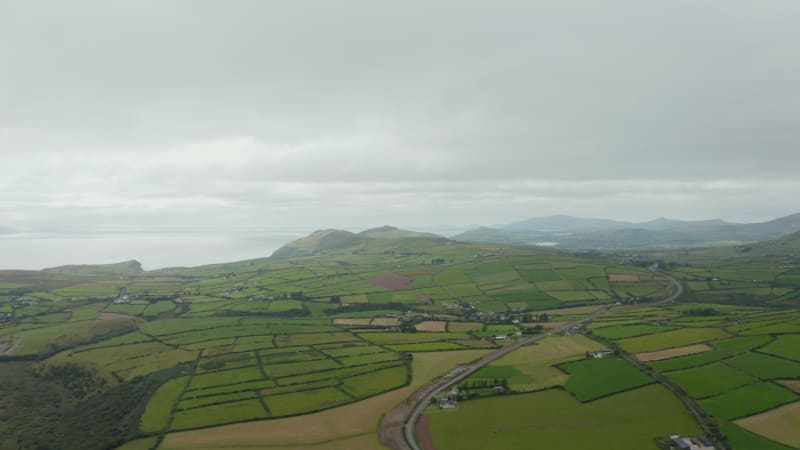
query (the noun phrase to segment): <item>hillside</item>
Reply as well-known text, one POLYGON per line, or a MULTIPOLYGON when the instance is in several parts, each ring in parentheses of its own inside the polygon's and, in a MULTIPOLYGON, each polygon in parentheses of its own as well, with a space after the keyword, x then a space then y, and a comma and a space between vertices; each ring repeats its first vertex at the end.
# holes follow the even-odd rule
POLYGON ((363 238, 351 232, 342 230, 330 229, 318 230, 303 238, 298 239, 285 245, 273 252, 272 257, 277 258, 282 258, 298 256, 306 256, 316 254, 322 251, 337 249, 353 246, 363 242, 363 238))
POLYGON ((741 251, 753 252, 759 255, 772 256, 783 256, 796 257, 800 256, 800 231, 772 240, 757 243, 738 249, 741 251))
POLYGON ((272 254, 272 258, 281 258, 318 255, 339 250, 377 252, 400 251, 404 248, 409 248, 450 241, 448 239, 435 234, 405 230, 390 226, 385 226, 354 233, 336 229, 319 230, 303 238, 290 242, 277 250, 272 254))

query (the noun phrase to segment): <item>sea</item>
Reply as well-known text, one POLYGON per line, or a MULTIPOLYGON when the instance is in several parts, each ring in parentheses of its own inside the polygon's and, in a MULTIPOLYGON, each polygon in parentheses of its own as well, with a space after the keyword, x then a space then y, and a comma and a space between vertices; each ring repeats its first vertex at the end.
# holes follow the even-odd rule
MULTIPOLYGON (((30 232, 0 233, 0 270, 40 270, 44 268, 75 264, 106 264, 132 260, 138 260, 146 271, 170 267, 188 267, 266 257, 285 244, 308 235, 315 229, 292 229, 223 232, 218 231, 130 232, 30 232)), ((464 231, 464 227, 430 227, 424 230, 446 236, 450 236, 464 231)), ((361 230, 344 228, 354 232, 361 230)))
POLYGON ((62 232, 42 233, 0 233, 0 270, 35 270, 69 264, 102 264, 120 262, 134 259, 140 262, 145 270, 151 270, 169 267, 187 267, 265 257, 286 243, 304 236, 313 230, 275 230, 269 231, 224 233, 220 232, 194 232, 102 233, 66 233, 62 232))

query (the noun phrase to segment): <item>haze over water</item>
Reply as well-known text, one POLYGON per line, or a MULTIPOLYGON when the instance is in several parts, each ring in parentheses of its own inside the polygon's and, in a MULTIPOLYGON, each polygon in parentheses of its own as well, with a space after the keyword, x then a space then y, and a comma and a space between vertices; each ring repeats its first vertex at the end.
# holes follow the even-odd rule
POLYGON ((103 264, 135 259, 142 263, 146 270, 178 266, 193 266, 242 260, 269 256, 272 252, 287 242, 302 236, 303 232, 283 231, 239 232, 230 234, 218 232, 93 233, 89 234, 65 233, 21 233, 0 235, 0 269, 25 269, 34 270, 66 264, 103 264))
MULTIPOLYGON (((70 264, 108 264, 134 259, 140 262, 145 270, 153 270, 167 267, 188 266, 233 262, 248 259, 267 257, 284 244, 307 235, 317 229, 313 227, 306 229, 291 229, 248 231, 237 230, 229 232, 219 231, 94 232, 88 233, 66 232, 44 232, 0 233, 0 270, 39 270, 44 268, 70 264)), ((468 227, 429 227, 423 231, 449 236, 465 231, 468 227)), ((365 226, 361 228, 344 227, 347 231, 358 232, 371 227, 365 226)))

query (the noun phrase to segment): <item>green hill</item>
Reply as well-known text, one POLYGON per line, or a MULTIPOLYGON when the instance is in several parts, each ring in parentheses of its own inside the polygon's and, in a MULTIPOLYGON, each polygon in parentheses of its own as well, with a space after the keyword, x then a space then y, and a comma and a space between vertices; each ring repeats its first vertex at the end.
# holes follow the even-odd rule
POLYGON ((353 246, 363 242, 364 238, 348 231, 332 229, 318 230, 303 238, 291 242, 281 247, 271 255, 275 258, 284 258, 288 257, 313 255, 323 251, 339 249, 353 246))
POLYGON ((427 246, 450 241, 448 239, 435 234, 405 230, 390 226, 385 226, 356 233, 336 229, 318 230, 308 236, 291 242, 278 249, 272 254, 272 258, 282 258, 317 255, 342 250, 366 252, 371 253, 397 251, 410 251, 409 249, 427 246))

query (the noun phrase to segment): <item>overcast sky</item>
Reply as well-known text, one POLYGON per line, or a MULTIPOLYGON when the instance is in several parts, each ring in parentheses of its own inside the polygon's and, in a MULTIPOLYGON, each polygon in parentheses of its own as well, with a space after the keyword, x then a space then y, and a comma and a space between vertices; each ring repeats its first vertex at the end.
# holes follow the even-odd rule
POLYGON ((131 231, 365 227, 388 223, 421 229, 444 225, 493 224, 558 213, 643 221, 660 216, 758 221, 800 211, 800 2, 795 0, 549 1, 196 1, 0 1, 0 225, 26 230, 131 231))

